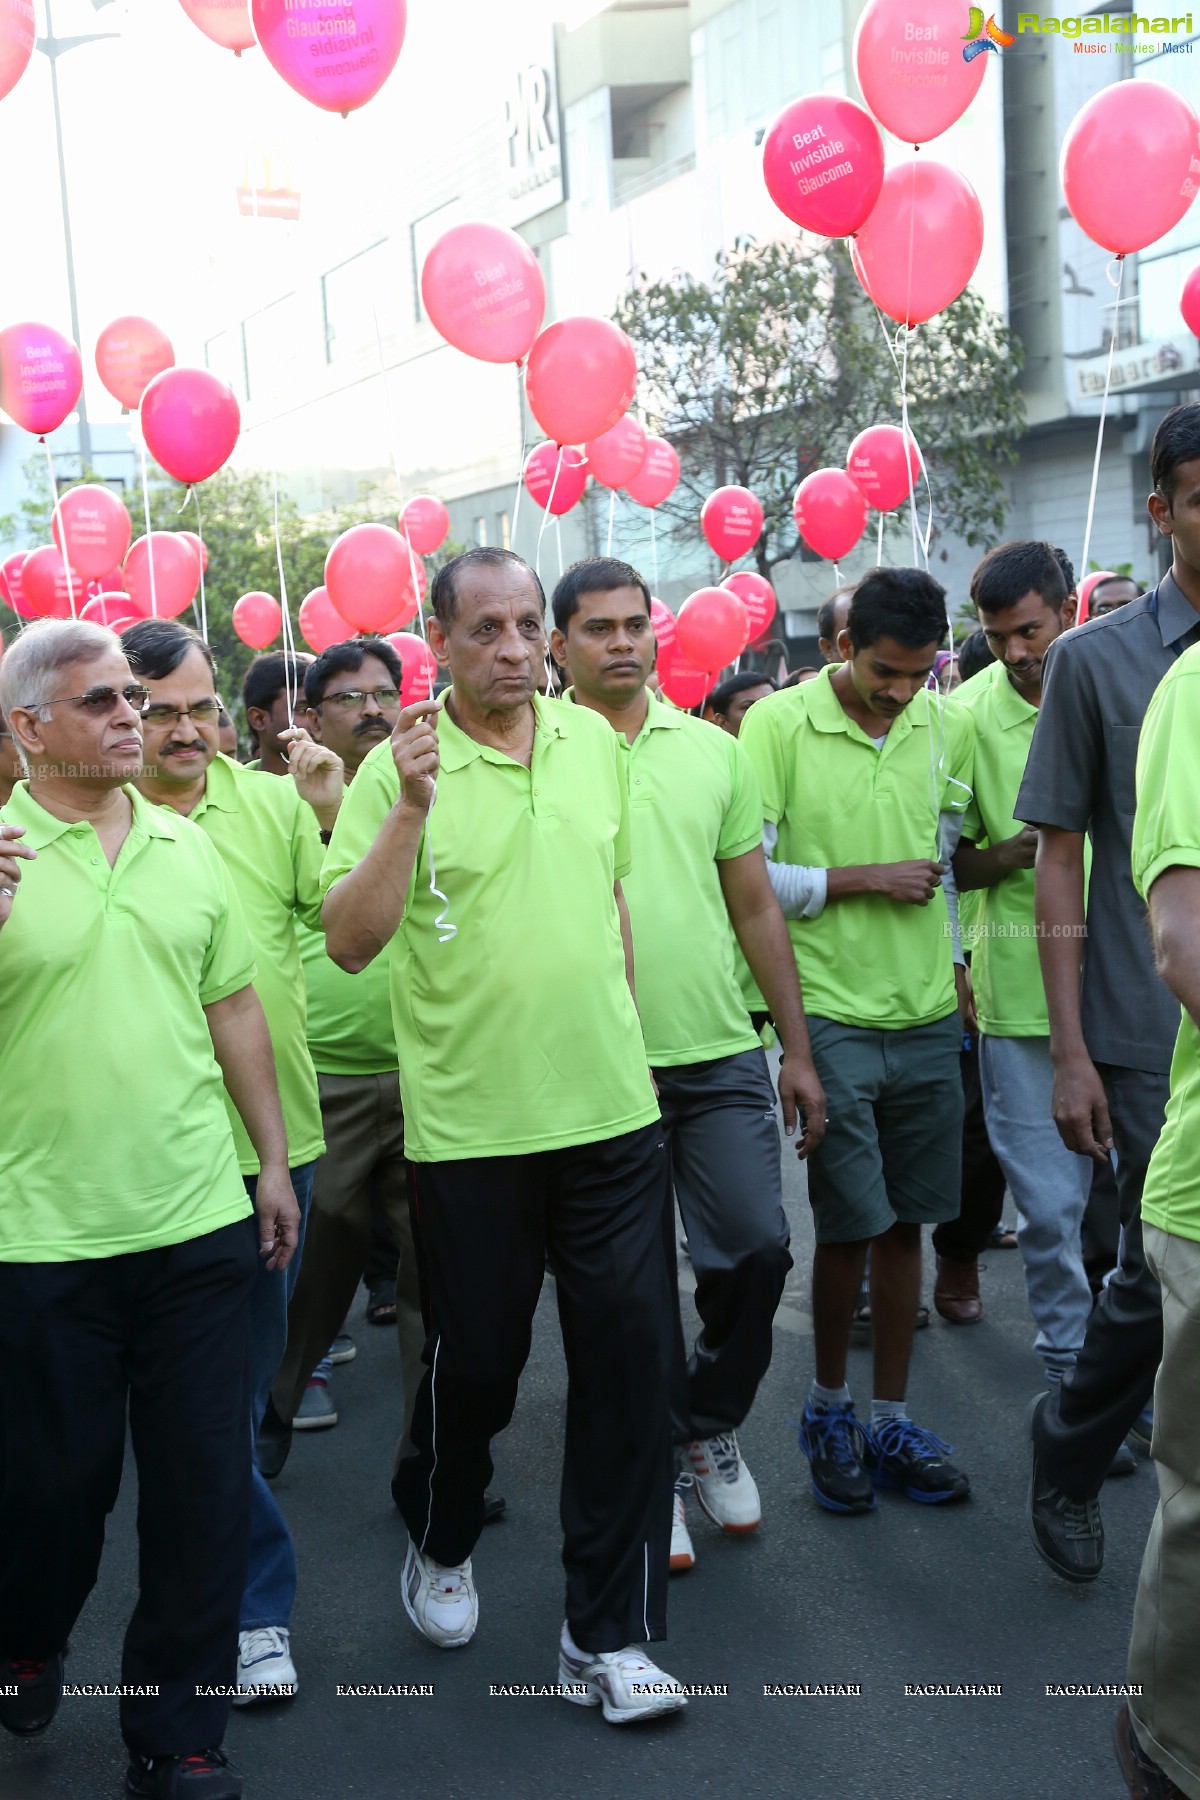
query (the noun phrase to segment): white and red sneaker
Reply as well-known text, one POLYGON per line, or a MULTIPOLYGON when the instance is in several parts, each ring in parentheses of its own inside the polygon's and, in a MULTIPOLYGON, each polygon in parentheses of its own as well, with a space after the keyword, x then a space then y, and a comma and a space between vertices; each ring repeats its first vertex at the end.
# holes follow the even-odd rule
POLYGON ((723 1530, 732 1534, 749 1533, 761 1524, 761 1505, 758 1489, 740 1454, 736 1433, 731 1431, 688 1444, 683 1451, 693 1476, 697 1498, 707 1516, 723 1530))

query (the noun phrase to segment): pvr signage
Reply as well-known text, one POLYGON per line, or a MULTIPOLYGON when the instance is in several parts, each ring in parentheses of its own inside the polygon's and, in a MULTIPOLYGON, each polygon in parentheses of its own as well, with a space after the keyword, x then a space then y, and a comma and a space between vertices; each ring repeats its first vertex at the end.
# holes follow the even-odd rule
POLYGON ((552 64, 530 63, 516 73, 505 102, 505 125, 509 160, 508 189, 512 221, 517 224, 557 204, 563 197, 562 168, 558 140, 557 103, 552 64))

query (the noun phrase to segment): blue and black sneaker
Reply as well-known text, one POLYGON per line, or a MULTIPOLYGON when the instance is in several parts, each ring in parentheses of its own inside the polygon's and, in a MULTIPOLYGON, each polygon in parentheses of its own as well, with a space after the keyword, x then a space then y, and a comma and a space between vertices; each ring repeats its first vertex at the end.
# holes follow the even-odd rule
POLYGON ((866 1464, 875 1487, 899 1489, 911 1500, 927 1504, 938 1504, 967 1498, 970 1490, 969 1477, 946 1459, 953 1448, 929 1431, 902 1417, 889 1417, 872 1424, 866 1432, 866 1464))
POLYGON ((805 1408, 798 1436, 799 1447, 810 1462, 813 1494, 825 1509, 841 1513, 861 1513, 874 1509, 876 1501, 871 1478, 865 1466, 866 1436, 851 1404, 820 1408, 809 1403, 805 1408))

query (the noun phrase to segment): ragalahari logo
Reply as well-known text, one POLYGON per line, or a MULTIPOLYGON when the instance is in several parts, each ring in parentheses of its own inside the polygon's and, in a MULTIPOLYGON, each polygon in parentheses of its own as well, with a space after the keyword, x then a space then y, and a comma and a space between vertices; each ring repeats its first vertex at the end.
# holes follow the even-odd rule
POLYGON ((1016 41, 1015 37, 998 26, 993 15, 985 17, 983 10, 980 6, 972 5, 969 11, 969 29, 963 36, 964 45, 963 56, 968 64, 978 56, 990 50, 998 54, 1001 48, 1011 47, 1016 41))

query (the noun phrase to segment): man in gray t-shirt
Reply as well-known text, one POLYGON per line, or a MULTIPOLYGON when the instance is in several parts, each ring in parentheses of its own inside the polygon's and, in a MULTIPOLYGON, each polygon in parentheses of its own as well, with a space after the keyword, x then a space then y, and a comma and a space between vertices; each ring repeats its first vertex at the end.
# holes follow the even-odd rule
MULTIPOLYGON (((1104 1162, 1115 1147, 1122 1225, 1121 1261, 1093 1312, 1075 1370, 1034 1411, 1029 1523, 1036 1547, 1055 1571, 1076 1582, 1094 1579, 1103 1563, 1103 1532, 1096 1496, 1123 1438, 1150 1400, 1162 1342, 1161 1300, 1142 1253, 1140 1203, 1146 1167, 1161 1128, 1180 1009, 1155 970, 1144 906, 1133 886, 1130 867, 1137 748, 1142 719, 1154 690, 1181 650, 1200 640, 1200 611, 1180 585, 1173 572, 1154 591, 1057 639, 1046 659, 1042 702, 1015 816, 1040 828, 1036 885, 1039 950, 1049 1010, 1055 1122, 1067 1147, 1104 1162), (1092 838, 1092 860, 1084 931, 1084 836, 1092 838)), ((1200 436, 1200 406, 1169 413, 1152 447, 1151 515, 1167 536, 1178 439, 1185 449, 1200 436)))

